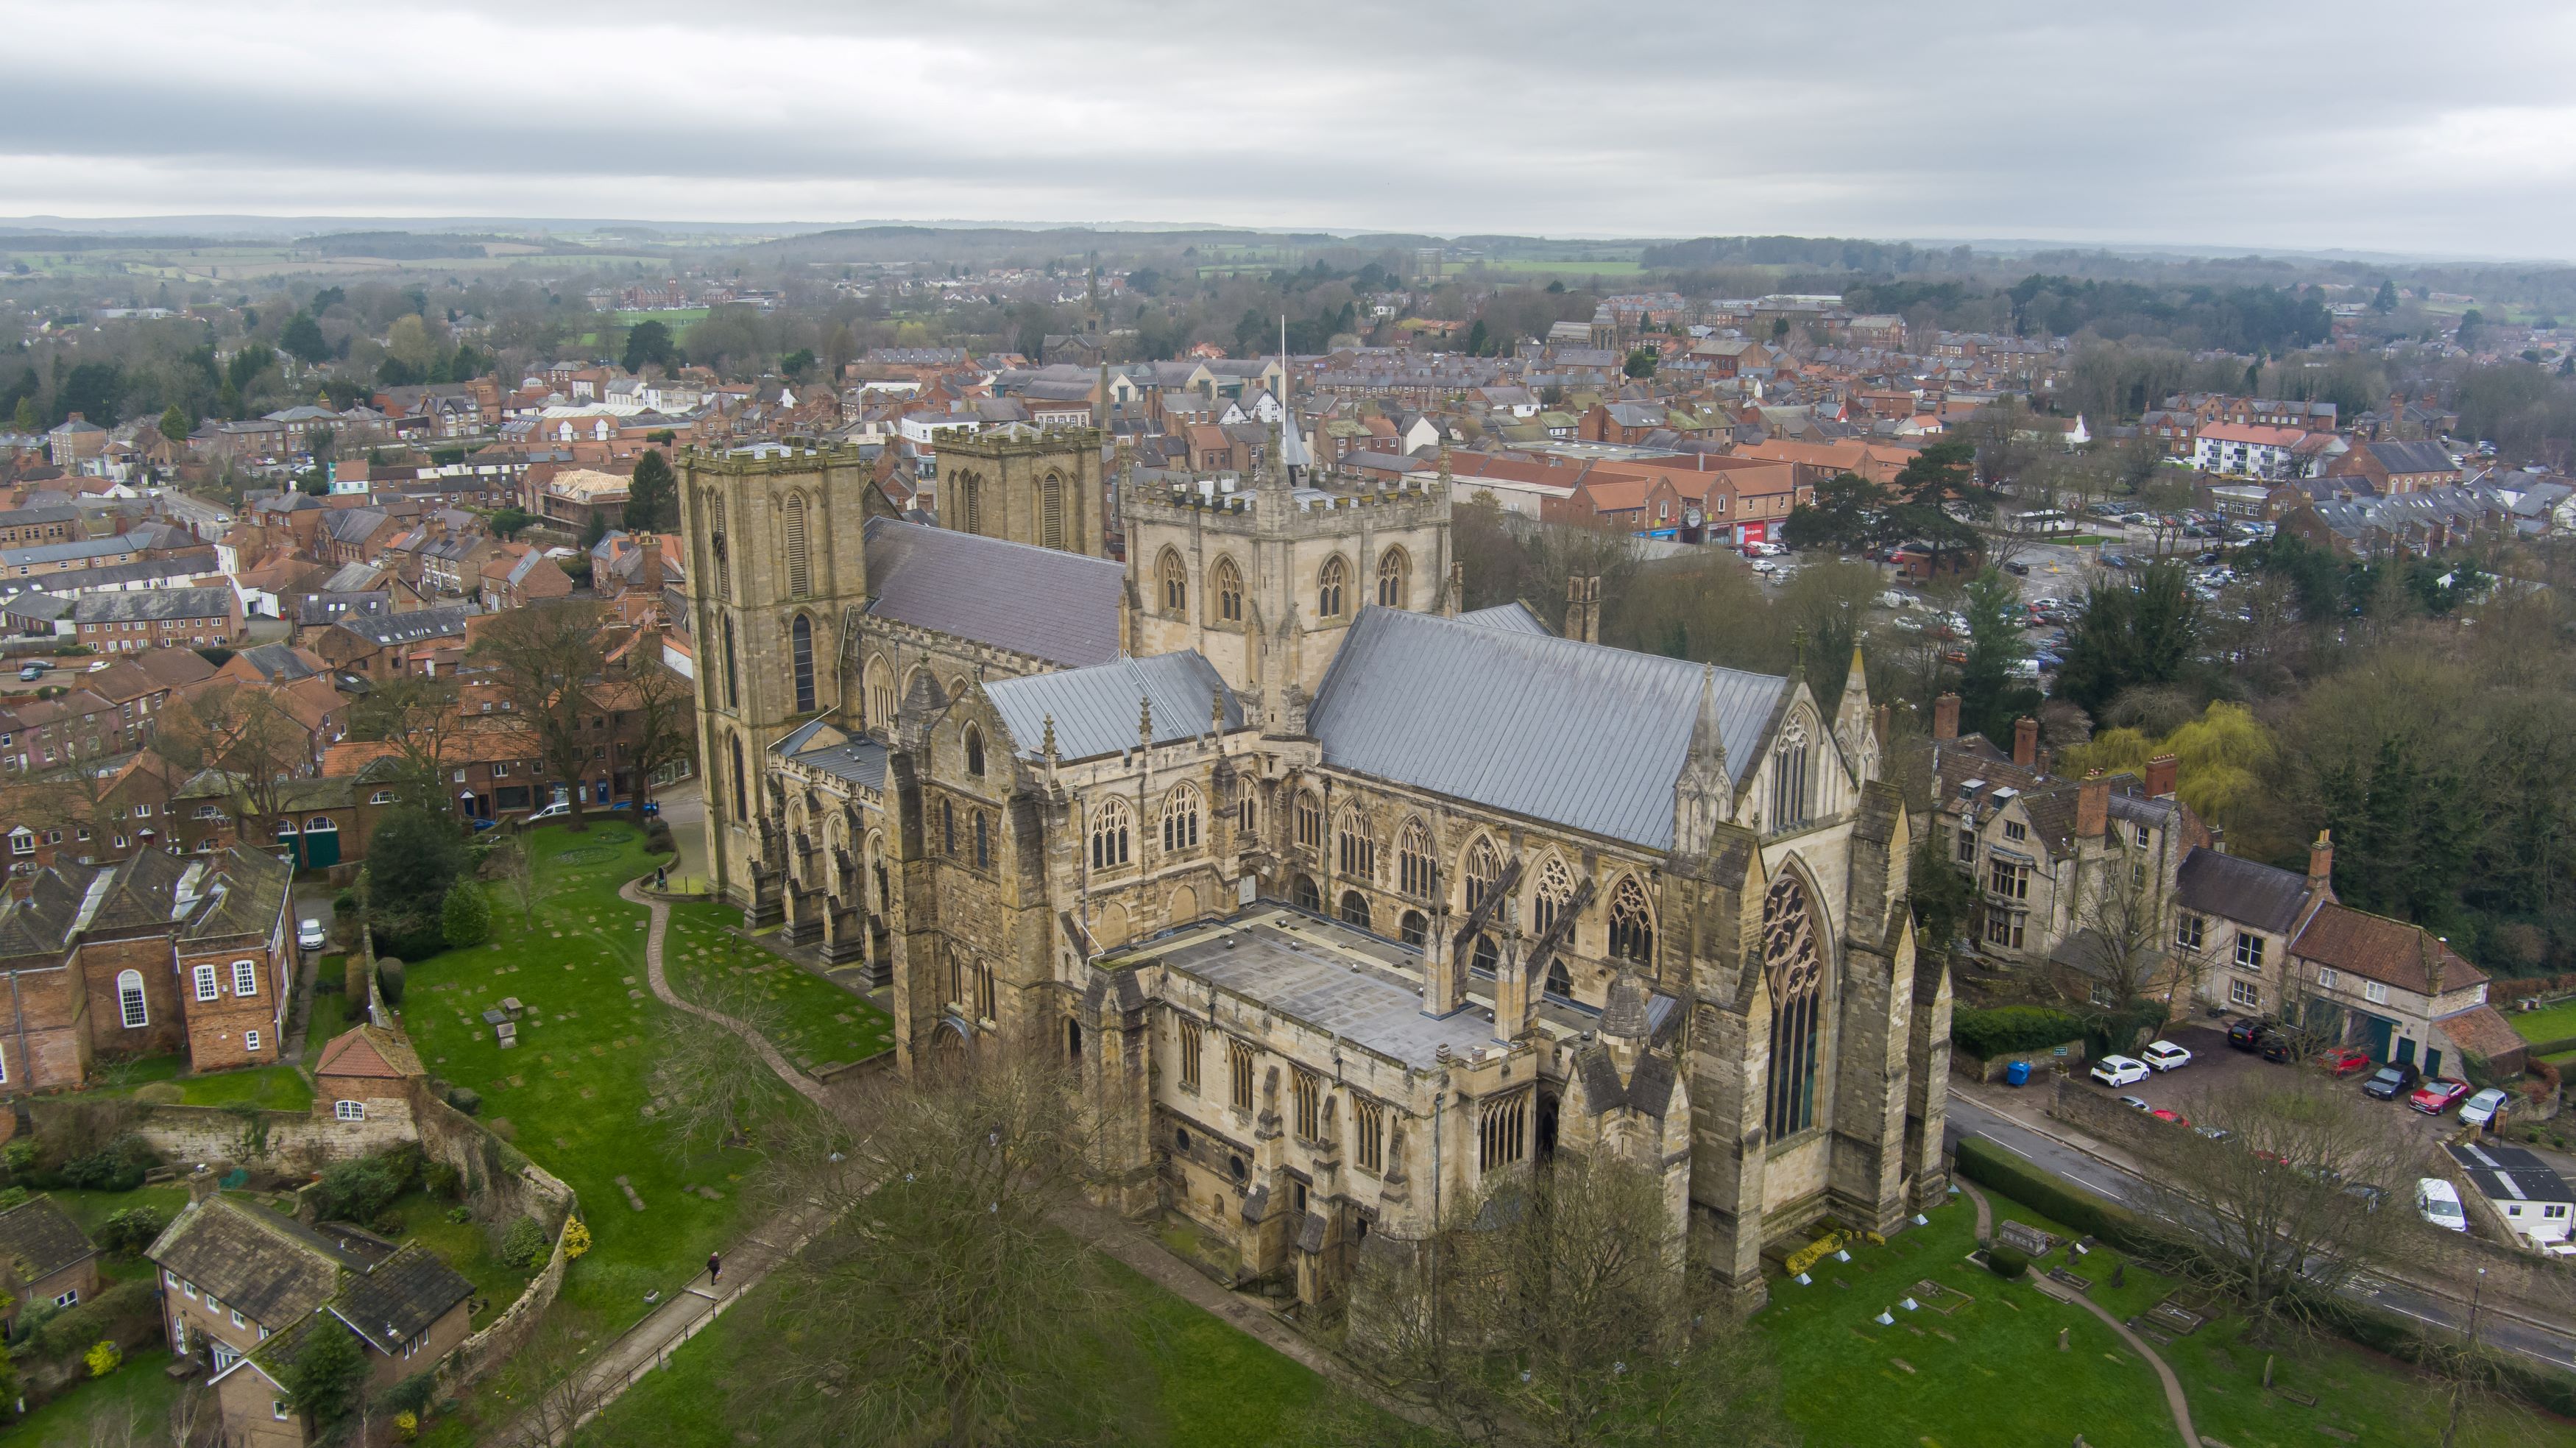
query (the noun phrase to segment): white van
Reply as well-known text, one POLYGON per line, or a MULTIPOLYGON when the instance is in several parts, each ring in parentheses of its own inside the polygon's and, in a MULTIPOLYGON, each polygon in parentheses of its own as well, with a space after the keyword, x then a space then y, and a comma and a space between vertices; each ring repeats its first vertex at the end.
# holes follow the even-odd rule
POLYGON ((2469 1228, 2461 1200, 2455 1187, 2446 1180, 2435 1178, 2421 1178, 2418 1183, 2416 1202, 2419 1213, 2425 1221, 2435 1226, 2464 1233, 2468 1232, 2469 1228))

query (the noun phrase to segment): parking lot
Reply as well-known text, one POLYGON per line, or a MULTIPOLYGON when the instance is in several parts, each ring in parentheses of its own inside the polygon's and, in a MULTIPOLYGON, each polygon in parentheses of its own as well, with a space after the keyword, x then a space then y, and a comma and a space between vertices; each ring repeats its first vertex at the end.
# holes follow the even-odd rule
MULTIPOLYGON (((2190 1063, 2169 1072, 2151 1072, 2146 1079, 2115 1090, 2083 1077, 2089 1087, 2111 1096, 2135 1095, 2154 1108, 2173 1110, 2196 1122, 2202 1113, 2199 1100, 2244 1074, 2298 1070, 2322 1074, 2321 1066, 2265 1062, 2258 1052, 2235 1050, 2226 1044, 2223 1024, 2176 1023, 2162 1038, 2193 1052, 2190 1063)), ((2404 1096, 2384 1103, 2361 1096, 2361 1086, 2371 1073, 2364 1071, 2343 1078, 2336 1084, 2377 1109, 2385 1110, 2408 1131, 2419 1135, 2428 1145, 2449 1139, 2459 1128, 2456 1107, 2439 1118, 2408 1108, 2404 1096)))

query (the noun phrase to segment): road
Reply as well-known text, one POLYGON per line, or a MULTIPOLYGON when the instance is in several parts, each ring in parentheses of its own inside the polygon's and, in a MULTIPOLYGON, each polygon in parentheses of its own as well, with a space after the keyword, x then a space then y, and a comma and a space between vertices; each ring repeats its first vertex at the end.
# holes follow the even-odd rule
MULTIPOLYGON (((2022 1114, 2002 1111, 1954 1092, 1948 1098, 1947 1138, 1952 1147, 1965 1136, 1980 1136, 2051 1173, 2114 1202, 2142 1210, 2153 1210, 2146 1183, 2138 1175, 2066 1143, 2022 1114)), ((2479 1340, 2501 1349, 2563 1369, 2576 1369, 2576 1334, 2501 1314, 2491 1307, 2481 1314, 2479 1340)), ((2466 1303, 2406 1284, 2380 1281, 2361 1290, 2374 1304, 2416 1320, 2459 1332, 2466 1316, 2466 1303)))

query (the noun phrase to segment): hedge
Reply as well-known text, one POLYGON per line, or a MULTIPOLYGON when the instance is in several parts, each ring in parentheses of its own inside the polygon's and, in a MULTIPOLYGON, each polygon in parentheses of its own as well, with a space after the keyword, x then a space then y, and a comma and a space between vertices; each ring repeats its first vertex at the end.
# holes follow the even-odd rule
POLYGON ((1988 1187, 2070 1228, 2132 1251, 2145 1251, 2153 1246, 2151 1234, 2137 1214, 2045 1172, 1982 1137, 1962 1138, 1955 1154, 1956 1169, 1961 1176, 1988 1187))
POLYGON ((1954 1013, 1951 1032, 1954 1045, 1966 1054, 1981 1059, 2057 1045, 2084 1037, 2084 1022, 2069 1013, 2046 1007, 2023 1005, 1981 1010, 1962 1010, 1954 1013))

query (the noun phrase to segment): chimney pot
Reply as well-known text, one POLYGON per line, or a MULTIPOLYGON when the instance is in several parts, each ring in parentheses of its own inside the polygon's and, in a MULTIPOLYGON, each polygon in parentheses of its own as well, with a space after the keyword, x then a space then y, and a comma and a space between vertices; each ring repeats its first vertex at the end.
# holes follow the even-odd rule
POLYGON ((1932 737, 1937 742, 1955 742, 1959 736, 1960 698, 1956 693, 1943 693, 1934 702, 1932 737))

